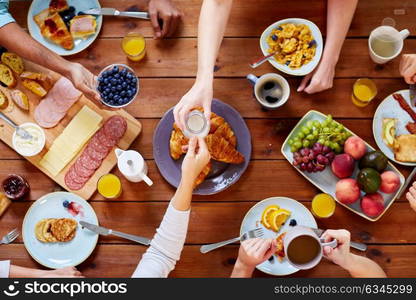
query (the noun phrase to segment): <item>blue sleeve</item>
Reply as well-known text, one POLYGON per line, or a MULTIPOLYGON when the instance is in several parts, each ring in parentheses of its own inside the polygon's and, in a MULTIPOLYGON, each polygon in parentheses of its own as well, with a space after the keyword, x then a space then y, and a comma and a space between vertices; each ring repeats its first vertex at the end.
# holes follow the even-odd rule
POLYGON ((7 24, 15 21, 8 11, 9 4, 9 0, 0 0, 0 28, 7 24))

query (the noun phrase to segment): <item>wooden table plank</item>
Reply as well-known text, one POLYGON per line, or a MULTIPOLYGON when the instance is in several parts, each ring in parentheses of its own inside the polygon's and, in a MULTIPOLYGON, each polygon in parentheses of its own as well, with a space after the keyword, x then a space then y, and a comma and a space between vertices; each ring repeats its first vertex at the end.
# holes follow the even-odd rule
MULTIPOLYGON (((259 0, 250 3, 244 0, 234 0, 233 6, 225 35, 231 37, 260 36, 264 29, 277 20, 293 17, 306 18, 316 23, 325 36, 326 30, 326 5, 325 0, 318 1, 300 0, 293 4, 283 0, 259 0)), ((416 3, 410 0, 393 0, 385 1, 381 4, 379 0, 368 0, 359 2, 348 36, 352 37, 366 37, 375 27, 379 26, 385 17, 392 17, 396 22, 397 28, 402 29, 407 27, 413 36, 416 32, 416 26, 412 18, 416 12, 416 3)), ((131 19, 105 17, 100 37, 121 37, 131 31, 139 31, 147 37, 152 37, 153 33, 150 24, 146 21, 131 19)), ((195 37, 197 33, 197 24, 202 0, 173 0, 176 5, 183 11, 185 15, 175 37, 195 37)), ((146 9, 145 0, 100 0, 101 7, 112 7, 122 10, 146 9)), ((10 9, 17 22, 23 27, 27 28, 27 12, 31 1, 11 1, 10 9)))
MULTIPOLYGON (((194 77, 196 73, 196 51, 197 42, 196 38, 187 38, 185 39, 172 39, 161 41, 147 39, 147 55, 143 61, 136 63, 128 61, 120 46, 121 39, 99 39, 88 49, 70 58, 84 65, 96 74, 106 66, 113 63, 126 63, 136 70, 139 77, 194 77), (113 55, 108 55, 101 49, 111 49, 113 55), (180 61, 180 68, 177 66, 180 61)), ((390 63, 379 66, 372 62, 368 54, 368 39, 347 39, 344 44, 340 59, 337 65, 336 72, 336 77, 370 77, 381 78, 399 77, 399 59, 395 59, 390 63)), ((244 77, 253 70, 248 63, 261 54, 257 38, 224 38, 216 65, 216 76, 225 77, 244 77)), ((254 74, 263 74, 269 72, 276 72, 276 68, 266 63, 254 70, 254 74)), ((416 47, 416 40, 410 39, 404 43, 404 54, 413 51, 416 47)))
MULTIPOLYGON (((337 229, 341 227, 350 231, 353 240, 373 244, 395 244, 416 243, 416 230, 405 230, 416 221, 416 214, 406 202, 399 202, 394 204, 386 214, 378 222, 372 223, 338 205, 334 216, 328 219, 317 219, 319 228, 326 228, 337 229)), ((238 235, 241 223, 246 213, 256 202, 227 202, 223 203, 207 202, 197 202, 193 203, 187 239, 186 244, 199 244, 212 243, 231 238, 238 235)), ((104 202, 91 202, 101 225, 116 230, 151 238, 154 234, 162 219, 168 203, 154 202, 150 203, 104 202)), ((13 228, 20 228, 25 214, 31 203, 27 202, 14 202, 1 219, 0 226, 0 236, 4 235, 13 228)), ((112 243, 124 244, 128 243, 135 244, 126 240, 111 236, 99 238, 99 243, 105 244, 112 243)), ((310 208, 310 202, 303 202, 303 204, 310 208)), ((22 236, 15 241, 22 243, 22 236)))
MULTIPOLYGON (((142 254, 145 250, 145 246, 127 245, 100 245, 88 260, 78 267, 84 275, 88 277, 130 277, 134 271, 140 259, 142 254)), ((238 251, 238 245, 231 245, 204 255, 199 252, 199 246, 185 246, 181 258, 175 269, 170 275, 170 277, 228 277, 231 273, 238 251)), ((399 246, 380 245, 369 247, 368 256, 378 262, 385 270, 390 277, 412 277, 416 276, 416 261, 410 253, 416 253, 416 246, 399 246)), ((28 267, 40 267, 30 257, 25 250, 23 245, 13 244, 11 245, 3 245, 0 254, 0 260, 12 258, 12 263, 28 267)), ((328 261, 323 260, 320 265, 313 269, 296 273, 290 277, 350 277, 344 270, 328 261)), ((266 274, 256 271, 253 276, 260 277, 266 277, 266 274)))
MULTIPOLYGON (((207 196, 194 196, 195 201, 248 201, 259 200, 278 195, 285 196, 299 200, 306 200, 311 199, 319 191, 311 184, 286 161, 280 160, 275 161, 269 160, 257 160, 251 162, 246 172, 238 182, 225 191, 215 195, 207 196), (286 183, 290 177, 290 184, 286 183)), ((161 176, 153 160, 148 161, 149 171, 149 176, 154 182, 153 186, 149 187, 144 183, 134 183, 126 181, 122 176, 118 170, 113 172, 121 177, 123 192, 118 201, 167 201, 174 195, 174 188, 167 183, 161 176)), ((0 172, 0 182, 11 172, 18 173, 26 178, 30 178, 31 190, 30 199, 33 200, 37 199, 43 195, 60 189, 55 183, 39 170, 28 162, 20 160, 3 160, 0 172)), ((91 200, 104 200, 97 193, 91 197, 91 200)), ((404 176, 408 175, 411 170, 407 169, 401 169, 404 176)))

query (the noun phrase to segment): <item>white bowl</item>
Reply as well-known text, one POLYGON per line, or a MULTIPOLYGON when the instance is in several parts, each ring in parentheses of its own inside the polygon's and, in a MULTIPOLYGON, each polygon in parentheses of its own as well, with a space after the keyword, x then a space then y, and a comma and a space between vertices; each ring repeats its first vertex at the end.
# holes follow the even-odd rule
POLYGON ((14 150, 21 155, 27 157, 35 156, 41 152, 45 146, 46 140, 45 134, 43 129, 35 123, 28 122, 23 124, 22 124, 18 127, 25 129, 25 127, 35 127, 40 133, 40 140, 39 149, 35 151, 29 153, 23 152, 19 150, 17 144, 16 146, 16 142, 17 134, 15 130, 12 137, 12 142, 14 150))
POLYGON ((272 64, 275 68, 284 73, 291 75, 299 76, 303 76, 308 74, 313 71, 318 64, 321 58, 323 49, 323 42, 322 35, 318 27, 312 22, 308 20, 299 18, 288 18, 276 22, 269 26, 262 34, 260 38, 260 47, 264 55, 270 55, 267 51, 269 49, 269 45, 267 43, 267 37, 271 34, 272 30, 284 23, 303 24, 307 25, 310 29, 313 37, 316 42, 316 51, 315 55, 311 61, 297 69, 293 69, 283 64, 278 63, 275 59, 269 59, 268 62, 272 64))

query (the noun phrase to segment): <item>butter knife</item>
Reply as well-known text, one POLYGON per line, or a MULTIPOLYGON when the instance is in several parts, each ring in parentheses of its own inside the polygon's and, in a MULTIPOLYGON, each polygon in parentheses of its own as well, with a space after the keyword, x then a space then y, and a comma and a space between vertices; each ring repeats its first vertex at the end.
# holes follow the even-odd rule
POLYGON ((416 84, 410 84, 409 87, 410 102, 411 106, 416 107, 416 84))
MULTIPOLYGON (((350 247, 363 252, 367 250, 367 245, 362 243, 351 241, 350 242, 350 247)), ((313 228, 309 228, 315 232, 319 238, 324 234, 325 230, 313 228)))
POLYGON ((140 12, 120 11, 113 8, 95 8, 89 10, 83 11, 83 13, 91 15, 103 15, 114 16, 129 17, 143 19, 149 20, 150 19, 149 14, 148 12, 140 12))
POLYGON ((129 234, 124 233, 109 229, 89 223, 84 221, 79 222, 81 226, 86 228, 89 230, 101 235, 107 236, 108 235, 113 235, 132 241, 142 244, 147 246, 150 245, 151 240, 147 238, 129 234))

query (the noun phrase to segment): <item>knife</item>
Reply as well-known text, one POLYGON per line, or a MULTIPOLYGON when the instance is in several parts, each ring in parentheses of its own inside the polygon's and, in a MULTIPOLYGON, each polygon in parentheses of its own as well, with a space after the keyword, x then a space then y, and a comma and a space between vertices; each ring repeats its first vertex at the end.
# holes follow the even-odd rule
POLYGON ((409 87, 410 102, 411 106, 416 107, 416 84, 410 84, 409 87))
MULTIPOLYGON (((349 246, 360 251, 366 251, 367 249, 367 245, 365 244, 351 241, 349 246)), ((325 231, 325 230, 308 227, 313 231, 314 231, 316 235, 320 238, 323 234, 325 231)))
POLYGON ((132 241, 142 244, 147 246, 150 245, 151 240, 147 238, 137 236, 120 232, 103 227, 92 224, 84 221, 79 221, 80 225, 100 235, 104 235, 105 236, 109 235, 113 235, 132 241))
POLYGON ((113 8, 95 8, 89 10, 83 11, 83 13, 91 15, 103 15, 116 16, 129 17, 143 19, 149 20, 150 19, 149 14, 148 12, 140 12, 120 11, 113 8))

